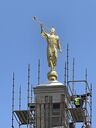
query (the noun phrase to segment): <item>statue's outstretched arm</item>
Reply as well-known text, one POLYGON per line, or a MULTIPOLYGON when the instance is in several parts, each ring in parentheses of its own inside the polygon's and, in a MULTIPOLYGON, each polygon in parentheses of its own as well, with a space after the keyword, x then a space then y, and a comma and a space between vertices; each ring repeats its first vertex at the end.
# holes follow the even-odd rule
POLYGON ((43 24, 41 24, 40 23, 41 33, 44 31, 43 28, 43 24))
POLYGON ((48 34, 44 31, 43 24, 40 24, 41 30, 41 35, 45 38, 47 39, 48 38, 48 34))

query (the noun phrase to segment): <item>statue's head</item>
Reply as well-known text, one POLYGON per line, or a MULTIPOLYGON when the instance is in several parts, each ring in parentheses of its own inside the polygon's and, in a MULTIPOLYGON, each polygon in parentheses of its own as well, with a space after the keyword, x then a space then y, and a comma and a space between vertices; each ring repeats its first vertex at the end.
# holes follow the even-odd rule
POLYGON ((50 34, 55 34, 56 31, 54 27, 52 27, 50 31, 50 34))

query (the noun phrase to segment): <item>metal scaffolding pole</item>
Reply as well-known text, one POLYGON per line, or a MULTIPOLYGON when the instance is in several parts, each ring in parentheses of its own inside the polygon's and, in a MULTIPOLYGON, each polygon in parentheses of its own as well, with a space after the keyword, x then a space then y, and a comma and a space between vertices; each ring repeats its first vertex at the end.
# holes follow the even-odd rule
POLYGON ((21 86, 20 84, 19 91, 19 110, 21 110, 21 86))
POLYGON ((38 86, 40 83, 40 58, 38 61, 38 86))
POLYGON ((27 128, 28 128, 29 120, 29 109, 28 104, 30 100, 29 101, 30 97, 30 64, 28 64, 28 83, 27 94, 28 92, 27 97, 27 112, 28 110, 27 119, 27 128))
POLYGON ((13 79, 12 92, 12 128, 14 128, 14 91, 15 83, 14 85, 15 76, 13 71, 13 79))
POLYGON ((91 92, 90 99, 90 128, 92 128, 92 83, 90 86, 90 94, 91 92))
POLYGON ((68 85, 69 73, 69 45, 67 43, 67 68, 66 66, 67 70, 67 87, 68 85))
MULTIPOLYGON (((19 110, 21 110, 21 86, 20 84, 19 91, 19 110)), ((21 127, 20 122, 19 124, 19 128, 21 127)))
POLYGON ((64 78, 64 84, 66 87, 66 61, 65 63, 65 67, 64 78))
POLYGON ((73 57, 73 70, 72 81, 73 79, 72 86, 72 93, 74 96, 74 81, 75 77, 74 79, 75 75, 75 67, 74 69, 75 65, 75 59, 73 57))

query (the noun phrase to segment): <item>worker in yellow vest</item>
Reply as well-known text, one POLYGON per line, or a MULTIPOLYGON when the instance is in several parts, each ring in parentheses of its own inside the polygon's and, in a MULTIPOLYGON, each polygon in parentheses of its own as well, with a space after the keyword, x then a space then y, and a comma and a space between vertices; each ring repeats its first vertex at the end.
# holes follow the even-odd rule
POLYGON ((91 96, 91 94, 89 93, 81 95, 76 95, 74 96, 72 101, 74 101, 74 104, 76 108, 81 107, 82 108, 84 103, 87 99, 88 96, 91 96))
POLYGON ((76 108, 81 107, 81 98, 78 94, 77 97, 74 98, 74 104, 76 108))

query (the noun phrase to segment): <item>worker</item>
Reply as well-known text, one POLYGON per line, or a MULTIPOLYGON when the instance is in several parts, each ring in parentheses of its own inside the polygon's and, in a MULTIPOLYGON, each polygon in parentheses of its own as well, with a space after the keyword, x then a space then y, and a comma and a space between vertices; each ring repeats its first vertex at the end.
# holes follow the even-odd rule
POLYGON ((74 101, 74 104, 76 108, 79 107, 81 107, 82 108, 85 100, 87 100, 87 97, 91 95, 90 93, 86 93, 88 94, 78 95, 76 97, 76 95, 72 98, 71 96, 72 101, 74 101))
POLYGON ((74 104, 76 108, 81 107, 81 98, 78 94, 74 99, 74 104))

